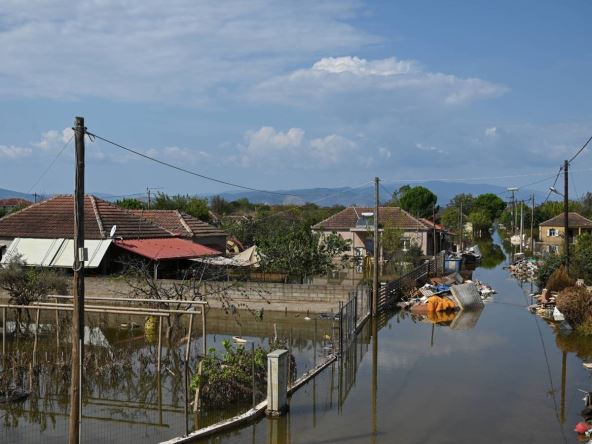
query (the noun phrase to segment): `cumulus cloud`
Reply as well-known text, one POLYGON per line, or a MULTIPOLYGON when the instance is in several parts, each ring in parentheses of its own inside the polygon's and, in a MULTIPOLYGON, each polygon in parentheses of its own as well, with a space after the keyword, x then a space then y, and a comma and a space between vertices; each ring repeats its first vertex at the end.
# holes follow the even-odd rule
POLYGON ((368 60, 353 56, 329 57, 320 59, 309 68, 299 69, 289 74, 275 77, 259 84, 251 93, 253 98, 278 102, 302 102, 311 98, 325 99, 331 96, 356 93, 379 94, 388 101, 397 96, 404 97, 406 93, 413 92, 413 97, 406 97, 417 102, 421 99, 446 105, 457 105, 469 103, 476 100, 500 96, 508 90, 505 86, 476 78, 463 78, 450 74, 429 71, 413 60, 400 60, 394 57, 375 60, 368 60))
POLYGON ((123 3, 113 0, 71 2, 64 0, 51 1, 32 0, 3 2, 0 20, 0 95, 55 98, 97 97, 117 100, 201 103, 234 91, 238 86, 264 80, 271 73, 278 73, 323 51, 336 52, 363 46, 379 40, 352 25, 348 21, 361 10, 357 0, 331 0, 324 2, 305 0, 293 4, 271 0, 230 0, 223 2, 184 0, 130 0, 123 3))
POLYGON ((71 128, 66 128, 60 131, 58 130, 50 130, 42 133, 41 140, 33 144, 34 146, 43 150, 52 150, 62 146, 69 141, 72 137, 74 132, 71 128))
POLYGON ((388 159, 391 158, 392 154, 392 153, 389 149, 384 147, 380 147, 379 150, 379 155, 380 157, 388 159))
POLYGON ((0 158, 11 160, 13 160, 30 156, 32 153, 32 149, 15 146, 0 145, 0 158))
POLYGON ((229 161, 245 166, 249 166, 300 167, 308 167, 321 168, 334 166, 344 162, 351 161, 352 157, 358 161, 359 157, 359 147, 356 142, 337 134, 331 134, 324 137, 309 139, 305 136, 305 131, 300 128, 291 128, 284 132, 276 130, 274 127, 264 126, 255 131, 247 131, 244 137, 244 142, 238 148, 240 153, 230 156, 229 161))
POLYGON ((485 136, 490 137, 495 137, 497 133, 497 128, 495 127, 489 127, 491 128, 486 128, 484 134, 485 132, 485 136))

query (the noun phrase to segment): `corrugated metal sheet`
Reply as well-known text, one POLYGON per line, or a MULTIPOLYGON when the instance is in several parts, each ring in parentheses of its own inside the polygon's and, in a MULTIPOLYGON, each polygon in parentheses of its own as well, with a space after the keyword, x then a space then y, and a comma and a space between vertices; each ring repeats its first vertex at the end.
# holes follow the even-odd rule
MULTIPOLYGON (((69 268, 73 266, 74 260, 74 241, 70 239, 59 238, 55 239, 15 238, 12 242, 3 257, 1 263, 7 263, 16 255, 20 255, 27 264, 32 266, 55 267, 69 268)), ((88 261, 85 262, 85 268, 97 268, 100 264, 112 241, 110 238, 105 240, 85 240, 85 246, 88 250, 88 261)))
POLYGON ((475 283, 471 282, 466 283, 452 286, 451 289, 452 296, 459 307, 464 310, 466 309, 470 310, 471 309, 482 308, 484 305, 478 289, 475 283))
POLYGON ((222 254, 218 251, 210 248, 187 240, 176 238, 167 238, 163 239, 144 239, 116 240, 115 245, 133 253, 147 258, 153 260, 161 260, 188 259, 206 256, 213 256, 222 254))

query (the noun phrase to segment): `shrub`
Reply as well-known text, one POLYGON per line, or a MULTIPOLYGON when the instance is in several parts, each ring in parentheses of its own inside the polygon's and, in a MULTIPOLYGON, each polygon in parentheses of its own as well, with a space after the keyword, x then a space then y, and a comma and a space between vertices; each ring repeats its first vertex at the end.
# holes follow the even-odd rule
POLYGON ((564 265, 562 265, 554 271, 550 276, 546 283, 546 288, 550 291, 561 291, 567 288, 575 285, 575 281, 570 277, 566 268, 564 265))
POLYGON ((545 287, 551 275, 560 267, 563 262, 563 257, 559 255, 553 255, 546 258, 543 263, 540 267, 538 271, 537 278, 537 282, 540 287, 545 287))
POLYGON ((592 315, 592 293, 588 292, 585 287, 569 287, 560 292, 556 299, 556 306, 558 309, 564 315, 566 320, 575 328, 587 322, 592 315))

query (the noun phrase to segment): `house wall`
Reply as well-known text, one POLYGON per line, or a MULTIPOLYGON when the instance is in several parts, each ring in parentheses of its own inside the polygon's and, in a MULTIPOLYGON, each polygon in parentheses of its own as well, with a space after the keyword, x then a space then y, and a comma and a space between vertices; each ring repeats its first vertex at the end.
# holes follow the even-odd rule
MULTIPOLYGON (((557 226, 553 227, 549 226, 539 226, 539 240, 543 243, 547 245, 553 245, 562 246, 564 243, 564 226, 557 226), (557 234, 556 236, 549 236, 549 231, 554 229, 557 234)), ((592 233, 592 229, 586 228, 569 228, 568 233, 570 238, 570 242, 573 242, 575 238, 581 234, 588 233, 592 233)))

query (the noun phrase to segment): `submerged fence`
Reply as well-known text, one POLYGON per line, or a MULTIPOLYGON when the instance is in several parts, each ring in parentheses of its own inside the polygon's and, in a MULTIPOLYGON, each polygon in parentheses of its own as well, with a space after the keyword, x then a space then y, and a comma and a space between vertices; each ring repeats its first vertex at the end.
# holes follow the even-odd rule
MULTIPOLYGON (((441 252, 434 257, 424 262, 404 275, 394 280, 381 284, 378 290, 378 312, 380 316, 392 308, 407 294, 414 288, 424 285, 430 276, 442 276, 445 271, 445 253, 441 252)), ((371 314, 371 288, 365 284, 359 284, 351 294, 349 300, 339 308, 339 340, 336 345, 341 355, 355 339, 357 334, 371 314)))

